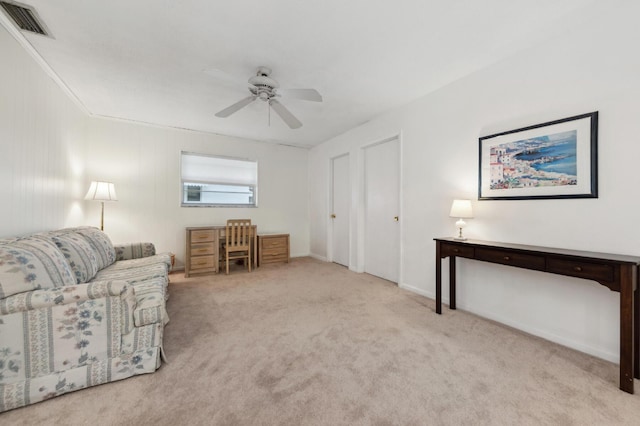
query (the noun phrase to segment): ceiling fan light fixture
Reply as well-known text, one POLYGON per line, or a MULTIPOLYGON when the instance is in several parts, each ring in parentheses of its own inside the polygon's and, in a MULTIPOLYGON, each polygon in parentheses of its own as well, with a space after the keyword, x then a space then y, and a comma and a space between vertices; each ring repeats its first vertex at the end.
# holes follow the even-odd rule
POLYGON ((269 87, 274 89, 279 87, 279 83, 273 79, 267 76, 263 76, 259 75, 260 76, 254 76, 252 77, 247 81, 251 84, 255 86, 264 86, 269 87))

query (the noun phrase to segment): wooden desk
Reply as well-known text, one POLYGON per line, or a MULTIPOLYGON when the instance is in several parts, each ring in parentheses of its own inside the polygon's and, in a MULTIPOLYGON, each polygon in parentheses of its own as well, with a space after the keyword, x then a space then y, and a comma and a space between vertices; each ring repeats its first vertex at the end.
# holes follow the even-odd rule
POLYGON ((535 270, 596 281, 612 290, 620 293, 620 389, 629 393, 634 393, 634 378, 640 378, 639 336, 640 304, 638 285, 638 267, 640 263, 640 257, 570 250, 476 240, 459 241, 452 238, 436 238, 436 313, 441 314, 442 310, 441 293, 441 259, 449 257, 450 291, 450 309, 456 309, 456 258, 459 257, 535 270))
MULTIPOLYGON (((224 239, 226 230, 226 225, 214 225, 216 226, 196 227, 186 227, 185 273, 185 277, 189 277, 193 275, 204 275, 219 272, 220 246, 224 239)), ((257 225, 252 225, 251 229, 253 240, 252 248, 253 256, 253 265, 257 266, 257 225)))

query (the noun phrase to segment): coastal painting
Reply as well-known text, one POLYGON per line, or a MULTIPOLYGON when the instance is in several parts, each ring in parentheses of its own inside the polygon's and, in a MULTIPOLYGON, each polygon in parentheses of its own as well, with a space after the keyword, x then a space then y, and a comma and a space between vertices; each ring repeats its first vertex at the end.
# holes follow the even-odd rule
POLYGON ((480 138, 480 168, 479 199, 586 198, 597 198, 597 112, 583 115, 527 127, 480 138))

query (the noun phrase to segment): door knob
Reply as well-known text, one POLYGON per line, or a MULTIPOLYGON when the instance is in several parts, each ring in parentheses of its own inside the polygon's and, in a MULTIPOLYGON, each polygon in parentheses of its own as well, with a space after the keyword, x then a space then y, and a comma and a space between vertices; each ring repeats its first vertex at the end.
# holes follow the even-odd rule
POLYGON ((331 214, 330 218, 331 217, 333 219, 337 218, 336 217, 336 215, 335 214, 331 214))
POLYGON ((394 216, 394 221, 398 222, 399 221, 399 217, 398 216, 394 216))

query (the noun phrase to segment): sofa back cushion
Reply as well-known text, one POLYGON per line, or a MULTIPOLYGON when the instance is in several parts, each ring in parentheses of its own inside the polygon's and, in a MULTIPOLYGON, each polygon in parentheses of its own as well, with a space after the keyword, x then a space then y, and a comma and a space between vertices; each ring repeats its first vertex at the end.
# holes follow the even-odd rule
POLYGON ((62 235, 52 236, 52 240, 63 254, 68 261, 77 283, 85 283, 92 279, 98 271, 98 261, 96 251, 88 241, 81 235, 74 233, 70 233, 62 235))
POLYGON ((7 244, 0 244, 0 299, 11 295, 32 290, 67 286, 77 284, 69 264, 62 253, 53 242, 40 238, 23 238, 7 244))
POLYGON ((116 259, 116 254, 114 246, 107 234, 94 227, 79 227, 77 228, 73 228, 73 231, 83 236, 89 243, 95 251, 98 267, 98 271, 114 263, 116 259))

